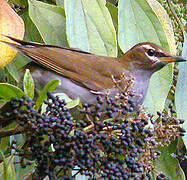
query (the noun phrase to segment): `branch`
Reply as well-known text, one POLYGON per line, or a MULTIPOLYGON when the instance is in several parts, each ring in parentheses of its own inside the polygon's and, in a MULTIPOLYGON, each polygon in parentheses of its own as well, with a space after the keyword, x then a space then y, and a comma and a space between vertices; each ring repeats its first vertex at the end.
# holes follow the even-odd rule
MULTIPOLYGON (((183 34, 184 30, 183 26, 178 17, 173 7, 172 6, 171 1, 170 0, 166 0, 166 1, 171 12, 179 27, 183 34)), ((183 39, 184 41, 184 36, 183 39)))
POLYGON ((17 127, 13 129, 5 130, 1 129, 0 132, 0 138, 9 136, 19 134, 23 132, 24 132, 24 128, 23 128, 19 126, 17 126, 17 127))

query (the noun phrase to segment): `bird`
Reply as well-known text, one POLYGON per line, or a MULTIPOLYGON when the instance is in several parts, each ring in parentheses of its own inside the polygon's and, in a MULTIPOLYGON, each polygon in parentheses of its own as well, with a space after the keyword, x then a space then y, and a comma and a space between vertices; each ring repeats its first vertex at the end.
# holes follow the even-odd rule
POLYGON ((28 64, 26 68, 29 68, 36 84, 41 88, 48 82, 54 79, 58 79, 61 81, 61 85, 55 90, 58 92, 63 92, 73 99, 79 98, 82 103, 97 103, 96 96, 100 93, 105 93, 110 90, 113 97, 118 91, 112 80, 112 77, 118 81, 122 75, 129 77, 133 77, 134 81, 133 92, 138 95, 132 99, 135 107, 143 103, 147 93, 151 76, 157 71, 161 69, 169 63, 178 62, 185 62, 186 60, 181 57, 172 55, 160 46, 150 42, 146 42, 138 43, 120 57, 120 58, 97 55, 77 49, 63 47, 52 45, 48 45, 32 42, 27 42, 9 36, 5 36, 15 42, 13 43, 4 41, 0 41, 17 50, 24 55, 32 59, 32 63, 28 64))

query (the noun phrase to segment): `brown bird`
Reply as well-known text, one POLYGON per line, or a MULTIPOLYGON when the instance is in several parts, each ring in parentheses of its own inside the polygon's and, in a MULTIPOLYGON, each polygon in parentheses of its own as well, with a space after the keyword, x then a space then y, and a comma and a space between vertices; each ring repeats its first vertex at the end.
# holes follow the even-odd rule
POLYGON ((41 86, 43 86, 52 79, 61 79, 61 84, 56 91, 66 93, 70 98, 74 99, 79 97, 82 103, 96 103, 96 96, 94 92, 105 92, 109 89, 112 89, 112 94, 116 94, 118 91, 115 87, 111 78, 112 76, 116 79, 120 78, 122 74, 129 76, 134 77, 134 86, 133 91, 140 96, 133 99, 135 105, 142 104, 145 98, 149 84, 150 79, 152 74, 160 69, 169 63, 176 62, 182 62, 187 60, 180 57, 172 55, 161 47, 153 43, 146 42, 137 44, 124 54, 122 57, 118 58, 104 56, 100 56, 79 50, 56 46, 48 45, 44 45, 36 43, 26 42, 11 37, 7 37, 17 43, 3 42, 16 49, 23 54, 31 58, 36 63, 29 66, 35 81, 41 86))

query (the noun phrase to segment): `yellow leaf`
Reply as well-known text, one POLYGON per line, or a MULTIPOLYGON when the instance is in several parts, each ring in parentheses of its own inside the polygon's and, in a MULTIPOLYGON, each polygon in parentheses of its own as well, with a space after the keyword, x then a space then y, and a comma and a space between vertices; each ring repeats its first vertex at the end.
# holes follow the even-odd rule
MULTIPOLYGON (((10 40, 2 35, 6 35, 17 38, 18 39, 23 39, 24 33, 24 23, 23 21, 9 5, 5 0, 0 0, 0 40, 10 42, 10 40)), ((11 62, 17 53, 17 51, 6 45, 2 43, 0 43, 0 69, 4 68, 7 64, 11 62)))

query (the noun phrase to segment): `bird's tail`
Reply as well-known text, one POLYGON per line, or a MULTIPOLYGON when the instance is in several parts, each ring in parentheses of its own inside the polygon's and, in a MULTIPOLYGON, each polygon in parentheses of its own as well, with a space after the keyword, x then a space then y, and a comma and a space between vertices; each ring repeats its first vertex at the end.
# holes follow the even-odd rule
POLYGON ((14 38, 8 36, 2 35, 4 36, 18 43, 19 43, 19 44, 11 43, 6 41, 0 40, 0 42, 1 42, 17 50, 19 50, 19 49, 20 43, 17 41, 16 41, 17 39, 14 40, 14 38))
POLYGON ((23 53, 22 50, 22 48, 20 47, 25 46, 36 46, 34 47, 38 46, 42 46, 41 45, 40 43, 35 43, 27 42, 14 38, 10 36, 5 35, 1 35, 5 37, 6 37, 11 40, 15 42, 16 43, 13 43, 5 41, 0 40, 0 42, 1 42, 8 45, 9 46, 17 50, 22 53, 23 53))
POLYGON ((44 46, 48 46, 46 45, 45 45, 38 43, 26 42, 9 36, 5 35, 2 36, 4 36, 16 43, 13 43, 9 42, 0 40, 0 42, 1 42, 15 49, 20 53, 31 58, 33 60, 38 63, 42 63, 38 60, 40 59, 40 54, 37 53, 33 48, 44 46))

